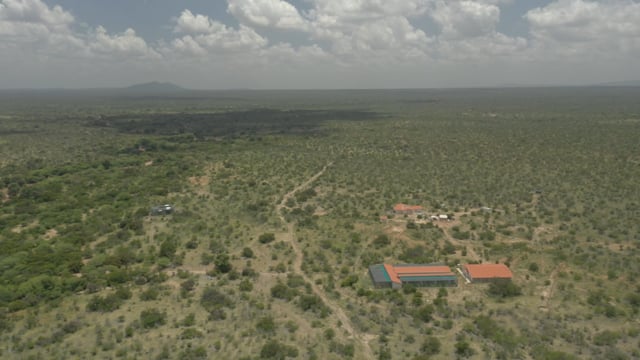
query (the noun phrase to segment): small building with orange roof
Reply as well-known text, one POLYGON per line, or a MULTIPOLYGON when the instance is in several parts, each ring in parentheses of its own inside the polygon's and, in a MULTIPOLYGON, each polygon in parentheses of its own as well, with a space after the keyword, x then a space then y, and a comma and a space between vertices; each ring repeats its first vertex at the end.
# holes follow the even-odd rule
POLYGON ((394 265, 386 264, 380 264, 369 266, 369 273, 373 283, 376 288, 390 288, 397 289, 409 284, 418 287, 429 287, 433 286, 440 287, 446 287, 457 286, 457 277, 448 266, 438 263, 432 264, 398 264, 394 265))
POLYGON ((476 282, 474 283, 483 282, 509 281, 514 277, 510 269, 504 264, 466 264, 462 266, 462 271, 465 277, 471 282, 476 282))

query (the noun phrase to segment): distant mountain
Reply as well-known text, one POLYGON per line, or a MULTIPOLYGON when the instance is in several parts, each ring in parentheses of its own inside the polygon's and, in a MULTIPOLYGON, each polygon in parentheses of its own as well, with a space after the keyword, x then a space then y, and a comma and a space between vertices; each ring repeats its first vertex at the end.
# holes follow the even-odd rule
POLYGON ((149 83, 137 84, 121 89, 128 93, 139 94, 165 94, 181 92, 188 91, 184 88, 172 83, 150 82, 149 83))

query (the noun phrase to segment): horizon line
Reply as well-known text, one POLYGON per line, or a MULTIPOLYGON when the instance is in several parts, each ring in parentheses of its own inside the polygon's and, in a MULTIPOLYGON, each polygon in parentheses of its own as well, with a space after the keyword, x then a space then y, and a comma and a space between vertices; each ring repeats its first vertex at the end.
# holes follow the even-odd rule
POLYGON ((427 87, 365 87, 359 88, 355 87, 351 88, 346 87, 342 88, 248 88, 241 87, 219 88, 189 88, 169 82, 149 82, 117 87, 118 86, 92 87, 31 87, 9 88, 0 88, 0 91, 88 91, 113 91, 128 90, 133 87, 150 84, 162 84, 174 86, 181 88, 180 90, 169 90, 164 93, 171 93, 207 91, 379 91, 383 90, 387 91, 408 90, 442 90, 485 89, 526 88, 570 88, 593 87, 640 87, 640 80, 636 81, 610 82, 587 84, 507 84, 485 85, 451 86, 427 87))

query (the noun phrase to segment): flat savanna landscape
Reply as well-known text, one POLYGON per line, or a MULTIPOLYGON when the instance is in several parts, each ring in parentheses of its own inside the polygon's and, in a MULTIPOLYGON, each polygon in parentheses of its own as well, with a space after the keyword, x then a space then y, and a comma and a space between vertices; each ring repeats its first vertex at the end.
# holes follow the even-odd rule
POLYGON ((640 87, 553 88, 345 91, 190 91, 158 96, 126 95, 105 91, 0 91, 0 356, 4 359, 553 359, 640 359, 640 261, 640 87), (376 289, 367 270, 373 264, 434 263, 448 264, 458 277, 457 287, 376 289), (506 285, 467 283, 457 270, 458 263, 503 263, 513 271, 513 281, 506 285), (390 211, 398 203, 423 206, 424 214, 400 215, 390 211), (452 220, 431 220, 444 213, 452 220))

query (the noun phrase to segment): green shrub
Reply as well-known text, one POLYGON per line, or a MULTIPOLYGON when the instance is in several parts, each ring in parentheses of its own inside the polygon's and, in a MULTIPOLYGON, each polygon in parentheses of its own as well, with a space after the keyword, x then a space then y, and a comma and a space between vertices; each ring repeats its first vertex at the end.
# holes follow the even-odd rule
POLYGON ((517 347, 520 341, 515 333, 511 330, 502 326, 495 320, 489 316, 481 315, 474 320, 474 324, 476 328, 478 335, 491 340, 502 347, 505 350, 512 353, 517 347))
POLYGON ((253 290, 253 286, 252 282, 248 279, 244 278, 239 284, 239 290, 243 292, 249 292, 253 290))
POLYGON ((132 297, 132 293, 130 289, 127 287, 119 287, 116 291, 116 296, 123 300, 127 300, 131 298, 132 297))
POLYGON ((194 313, 190 313, 182 320, 180 325, 183 326, 191 326, 195 325, 195 315, 194 313))
POLYGON ((294 289, 289 288, 286 284, 279 282, 271 288, 271 296, 274 298, 290 301, 291 300, 298 295, 297 291, 294 289))
POLYGON ((159 291, 156 286, 153 286, 140 293, 140 299, 143 301, 149 301, 156 300, 158 297, 160 292, 159 291))
POLYGON ((204 289, 201 298, 201 304, 207 311, 211 312, 214 310, 219 309, 223 307, 230 307, 233 303, 232 299, 218 290, 216 287, 208 287, 204 289))
POLYGON ((173 259, 174 256, 177 249, 177 243, 173 240, 171 240, 167 239, 162 242, 160 247, 159 254, 160 257, 164 257, 169 259, 173 259))
POLYGON ((194 348, 189 348, 185 350, 179 354, 178 358, 182 360, 204 360, 208 359, 208 355, 205 347, 203 346, 199 346, 194 348))
POLYGON ((427 336, 423 342, 420 348, 420 350, 423 354, 428 355, 434 355, 438 354, 441 350, 441 343, 438 338, 437 338, 433 336, 427 336))
POLYGON ((521 295, 521 289, 515 284, 511 281, 496 281, 491 283, 488 289, 488 294, 495 297, 504 298, 513 297, 521 295))
POLYGON ((321 298, 313 294, 307 295, 301 295, 298 301, 298 306, 304 311, 310 311, 323 316, 327 314, 329 310, 323 302, 321 298))
POLYGON ((166 313, 160 311, 156 309, 148 309, 142 311, 140 315, 140 323, 142 327, 146 329, 153 328, 166 324, 166 317, 167 317, 166 313))
POLYGON ((223 273, 227 273, 231 271, 232 269, 232 264, 231 266, 229 255, 225 253, 222 253, 217 255, 214 261, 215 267, 218 272, 223 273))
POLYGON ((265 244, 273 242, 275 239, 275 234, 271 233, 264 233, 260 235, 258 240, 259 240, 260 243, 265 244))
POLYGON ((390 240, 388 236, 385 234, 380 234, 373 240, 373 244, 375 248, 381 248, 386 246, 390 244, 390 240))
POLYGON ((298 350, 294 347, 281 343, 275 340, 271 340, 264 344, 260 351, 260 359, 275 359, 282 360, 288 357, 292 357, 293 358, 298 356, 298 350))
POLYGON ((203 333, 196 329, 192 328, 188 328, 183 330, 180 336, 180 339, 189 339, 200 338, 204 337, 203 333))
POLYGON ((352 274, 343 279, 340 284, 341 287, 351 287, 358 282, 358 276, 354 274, 352 274))
POLYGON ((443 248, 443 253, 446 254, 455 254, 456 250, 456 247, 449 241, 445 241, 445 244, 443 248))
POLYGON ((463 340, 456 342, 455 347, 455 351, 456 355, 461 356, 459 357, 465 358, 473 356, 475 352, 468 342, 463 340))
POLYGON ((343 344, 336 341, 331 341, 329 347, 330 347, 330 351, 335 353, 339 355, 343 358, 353 358, 353 357, 355 353, 355 348, 353 343, 351 343, 343 344))
POLYGON ((97 295, 91 298, 91 299, 87 305, 87 311, 94 312, 111 312, 119 308, 123 302, 121 297, 114 293, 104 297, 97 295))
POLYGON ((252 258, 254 257, 254 253, 252 249, 248 247, 244 247, 242 251, 242 256, 246 258, 252 258))
POLYGON ((331 328, 327 328, 326 330, 325 328, 324 335, 325 339, 330 340, 332 340, 335 336, 335 331, 331 328))
POLYGON ((276 328, 276 325, 274 319, 270 316, 266 316, 259 319, 256 324, 256 329, 261 332, 267 333, 271 333, 275 332, 276 328))
POLYGON ((620 338, 620 333, 608 330, 606 330, 601 332, 594 335, 593 339, 593 343, 598 346, 611 346, 617 343, 620 338))
POLYGON ((301 275, 289 273, 288 275, 287 273, 287 285, 291 288, 296 288, 301 287, 306 285, 306 283, 304 279, 301 275))
POLYGON ((183 293, 187 293, 194 290, 196 285, 196 282, 192 279, 188 279, 186 280, 180 284, 181 290, 183 293))
POLYGON ((433 306, 429 304, 422 307, 417 311, 416 316, 417 318, 426 323, 427 323, 433 320, 433 314, 435 310, 433 306))

